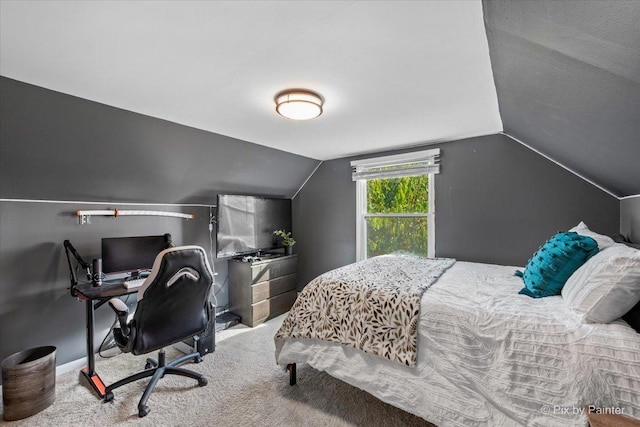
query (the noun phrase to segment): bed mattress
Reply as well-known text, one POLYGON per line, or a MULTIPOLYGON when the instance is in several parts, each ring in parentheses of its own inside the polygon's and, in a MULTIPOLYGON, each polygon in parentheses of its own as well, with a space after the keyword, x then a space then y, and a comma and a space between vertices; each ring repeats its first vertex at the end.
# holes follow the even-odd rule
POLYGON ((621 320, 608 324, 581 324, 559 296, 535 299, 517 293, 522 287, 521 279, 513 275, 516 268, 458 261, 422 296, 419 326, 417 367, 411 368, 338 344, 309 339, 287 339, 278 357, 278 364, 305 363, 370 393, 383 401, 419 416, 439 426, 586 426, 585 405, 593 405, 604 411, 613 411, 640 418, 640 335, 621 320))

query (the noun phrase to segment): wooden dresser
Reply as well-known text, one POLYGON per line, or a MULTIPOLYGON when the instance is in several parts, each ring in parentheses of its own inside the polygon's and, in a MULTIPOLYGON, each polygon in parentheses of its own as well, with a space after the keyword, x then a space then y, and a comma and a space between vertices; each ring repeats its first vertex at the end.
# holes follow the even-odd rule
POLYGON ((252 327, 289 310, 295 301, 297 294, 296 286, 297 255, 290 255, 257 261, 245 262, 238 260, 229 260, 228 266, 229 282, 229 306, 230 311, 240 316, 242 323, 252 327))

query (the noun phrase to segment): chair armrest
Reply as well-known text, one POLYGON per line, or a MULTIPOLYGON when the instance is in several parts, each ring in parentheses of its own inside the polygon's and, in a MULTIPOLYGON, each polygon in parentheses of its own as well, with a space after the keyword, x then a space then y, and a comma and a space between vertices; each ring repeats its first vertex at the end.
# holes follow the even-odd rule
POLYGON ((109 305, 115 312, 119 322, 121 330, 124 336, 129 335, 129 327, 127 323, 127 319, 129 312, 128 306, 121 300, 117 298, 111 298, 108 303, 109 305))

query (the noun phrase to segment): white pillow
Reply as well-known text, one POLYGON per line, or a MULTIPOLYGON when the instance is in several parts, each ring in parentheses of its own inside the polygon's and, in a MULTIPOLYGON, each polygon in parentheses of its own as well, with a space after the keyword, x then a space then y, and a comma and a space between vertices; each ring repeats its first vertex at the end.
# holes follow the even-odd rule
POLYGON ((580 235, 587 236, 592 238, 598 243, 598 247, 599 251, 603 250, 614 245, 615 241, 611 238, 605 235, 599 234, 590 230, 584 222, 580 222, 578 225, 569 230, 570 231, 578 233, 580 235))
POLYGON ((621 244, 614 245, 596 254, 570 276, 561 292, 563 298, 568 306, 576 312, 581 322, 586 323, 609 323, 623 316, 640 300, 640 251, 621 244))

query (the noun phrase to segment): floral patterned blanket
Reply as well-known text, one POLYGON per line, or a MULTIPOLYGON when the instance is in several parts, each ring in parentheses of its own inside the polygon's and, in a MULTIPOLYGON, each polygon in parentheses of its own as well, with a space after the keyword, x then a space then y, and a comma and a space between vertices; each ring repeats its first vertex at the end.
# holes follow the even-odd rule
POLYGON ((455 263, 455 259, 439 258, 432 259, 409 255, 383 255, 333 270, 317 277, 304 288, 274 338, 276 343, 276 358, 286 338, 309 338, 335 342, 412 367, 417 364, 417 343, 420 302, 423 292, 433 284, 447 269, 455 263))

